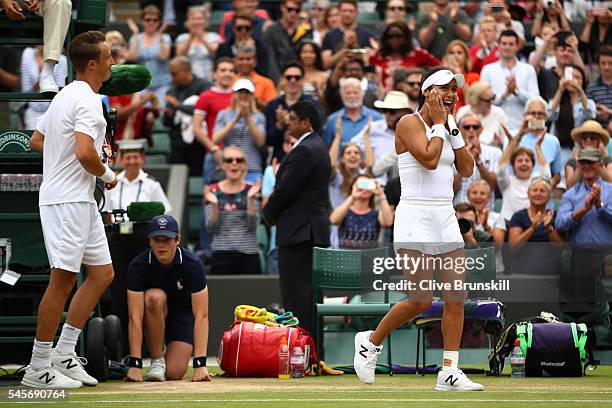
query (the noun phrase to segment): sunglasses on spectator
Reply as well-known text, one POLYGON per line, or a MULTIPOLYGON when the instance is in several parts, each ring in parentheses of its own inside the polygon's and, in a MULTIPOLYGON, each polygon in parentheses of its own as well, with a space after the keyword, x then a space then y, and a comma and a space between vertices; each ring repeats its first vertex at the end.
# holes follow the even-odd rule
POLYGON ((286 75, 284 76, 287 81, 291 81, 293 80, 298 81, 302 79, 302 75, 286 75))
POLYGON ((298 13, 302 10, 300 8, 286 7, 285 6, 285 9, 287 12, 291 12, 298 13))
POLYGON ((245 162, 245 159, 242 157, 228 157, 224 158, 224 163, 229 164, 234 163, 241 164, 245 162))
POLYGON ((159 19, 153 18, 146 18, 148 19, 144 19, 144 22, 150 23, 149 22, 155 23, 159 22, 159 19))
POLYGON ((236 28, 236 31, 241 32, 246 32, 251 30, 251 26, 249 25, 238 25, 234 28, 236 28))
POLYGON ((483 126, 479 125, 462 125, 461 128, 467 130, 478 130, 483 126))
POLYGON ((580 136, 581 140, 591 140, 596 141, 594 140, 598 140, 601 138, 597 135, 589 135, 585 134, 580 136))
POLYGON ((394 11, 404 11, 405 9, 405 7, 399 6, 391 6, 387 8, 387 10, 394 11))
POLYGON ((404 37, 404 35, 402 34, 391 34, 387 36, 387 38, 392 39, 403 39, 404 37))
POLYGON ((496 96, 494 95, 489 98, 480 98, 481 101, 486 102, 493 102, 495 100, 496 96))

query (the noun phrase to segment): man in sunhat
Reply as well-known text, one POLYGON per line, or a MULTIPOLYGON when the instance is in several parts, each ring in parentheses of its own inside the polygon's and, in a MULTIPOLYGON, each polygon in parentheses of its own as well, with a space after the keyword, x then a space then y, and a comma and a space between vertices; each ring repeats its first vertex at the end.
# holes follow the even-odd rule
POLYGON ((582 180, 564 193, 554 225, 559 231, 564 232, 568 241, 583 244, 612 244, 612 184, 602 179, 601 174, 602 165, 600 152, 597 148, 588 147, 580 150, 577 157, 578 167, 582 175, 582 180))
MULTIPOLYGON (((607 181, 611 181, 612 171, 612 158, 608 156, 606 147, 609 141, 609 134, 607 130, 603 128, 601 124, 594 120, 589 120, 584 122, 582 126, 571 131, 571 136, 576 145, 581 149, 586 148, 595 148, 599 150, 602 158, 602 163, 600 177, 607 181)), ((573 154, 573 158, 568 161, 565 165, 566 185, 568 189, 581 180, 582 174, 577 164, 578 149, 574 148, 573 154)))
POLYGON ((143 252, 133 259, 129 267, 127 287, 129 318, 129 338, 130 354, 127 359, 128 371, 126 381, 143 381, 141 352, 143 339, 146 341, 152 364, 143 378, 147 381, 181 380, 186 373, 191 355, 193 368, 192 381, 211 381, 206 367, 207 347, 209 326, 208 321, 208 293, 207 282, 202 264, 198 257, 179 245, 181 238, 177 221, 170 215, 155 216, 150 222, 148 235, 150 248, 143 252))
MULTIPOLYGON (((384 117, 381 119, 373 121, 351 139, 351 143, 355 143, 364 151, 365 147, 364 138, 368 135, 374 154, 376 162, 387 153, 391 151, 395 151, 395 131, 396 125, 400 118, 405 115, 414 112, 410 107, 410 102, 408 97, 405 93, 398 91, 391 91, 386 94, 385 99, 375 101, 374 105, 384 117)), ((386 176, 380 179, 381 184, 386 184, 386 176)))

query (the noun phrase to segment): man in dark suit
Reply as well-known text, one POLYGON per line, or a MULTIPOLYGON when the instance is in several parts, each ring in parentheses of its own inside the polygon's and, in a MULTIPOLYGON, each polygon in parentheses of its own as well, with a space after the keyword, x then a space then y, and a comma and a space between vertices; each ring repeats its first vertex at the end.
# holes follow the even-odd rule
POLYGON ((328 189, 331 167, 327 146, 322 138, 316 131, 319 127, 319 116, 316 106, 308 101, 300 101, 291 106, 288 118, 288 132, 298 140, 281 163, 277 175, 275 188, 263 211, 265 219, 277 226, 277 241, 279 248, 279 271, 283 306, 294 313, 300 321, 300 326, 309 331, 313 330, 312 275, 312 252, 314 246, 329 247, 329 220, 326 204, 328 200, 328 189))

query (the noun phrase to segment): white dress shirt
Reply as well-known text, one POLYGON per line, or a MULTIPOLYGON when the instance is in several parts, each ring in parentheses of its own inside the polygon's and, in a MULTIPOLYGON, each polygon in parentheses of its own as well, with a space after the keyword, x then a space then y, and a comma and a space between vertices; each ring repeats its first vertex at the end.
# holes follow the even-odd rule
POLYGON ((114 189, 110 190, 105 190, 105 203, 102 211, 111 211, 115 209, 120 209, 127 210, 128 205, 134 202, 158 201, 163 203, 167 214, 172 208, 159 182, 141 169, 137 177, 131 181, 126 178, 125 170, 118 175, 118 183, 114 189))
POLYGON ((528 100, 535 96, 539 96, 539 92, 536 72, 533 66, 517 60, 513 68, 509 69, 501 60, 484 66, 481 72, 480 80, 491 84, 492 90, 496 97, 494 104, 501 107, 507 115, 508 121, 508 126, 511 132, 515 133, 519 130, 522 123, 525 104, 528 100), (510 94, 504 100, 502 97, 507 88, 506 81, 510 75, 515 75, 517 84, 516 94, 510 94))
MULTIPOLYGON (((395 152, 395 132, 389 128, 386 119, 372 121, 369 135, 370 141, 375 158, 375 162, 379 161, 384 155, 392 151, 395 152)), ((359 146, 365 156, 365 145, 363 137, 365 132, 365 128, 349 141, 359 146)), ((382 186, 386 185, 387 179, 386 175, 378 177, 378 179, 382 186)))

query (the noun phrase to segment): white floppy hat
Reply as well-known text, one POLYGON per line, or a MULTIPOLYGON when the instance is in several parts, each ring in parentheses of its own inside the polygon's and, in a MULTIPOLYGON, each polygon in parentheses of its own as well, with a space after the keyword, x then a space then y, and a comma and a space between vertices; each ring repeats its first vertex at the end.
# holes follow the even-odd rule
POLYGON ((461 88, 465 85, 465 77, 461 74, 455 74, 451 71, 447 69, 443 69, 438 71, 437 71, 428 77, 424 82, 421 88, 421 92, 429 88, 434 85, 446 85, 450 83, 455 78, 458 87, 461 88))
POLYGON ((381 109, 386 109, 397 110, 406 109, 410 108, 410 104, 408 96, 404 93, 399 91, 389 91, 385 96, 383 100, 378 100, 374 101, 374 107, 381 109))
POLYGON ((242 79, 239 79, 233 84, 232 89, 235 93, 236 92, 243 89, 249 91, 250 93, 254 93, 255 89, 253 82, 248 79, 244 78, 240 78, 242 79))

